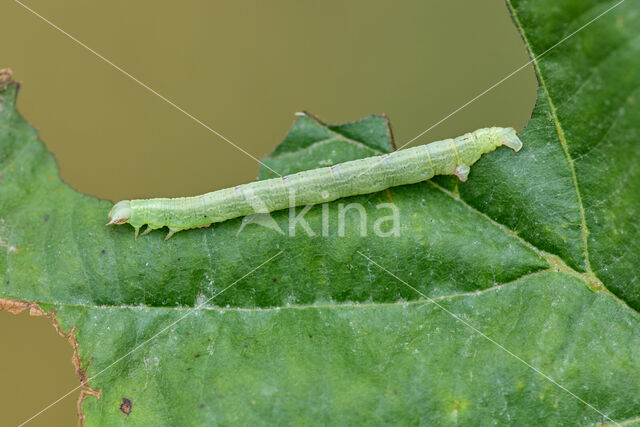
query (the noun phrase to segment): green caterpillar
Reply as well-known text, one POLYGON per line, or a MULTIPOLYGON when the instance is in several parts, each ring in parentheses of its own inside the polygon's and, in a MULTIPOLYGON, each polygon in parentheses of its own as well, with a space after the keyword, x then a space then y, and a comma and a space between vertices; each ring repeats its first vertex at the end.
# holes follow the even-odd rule
POLYGON ((148 225, 142 235, 165 226, 169 227, 168 239, 176 232, 187 229, 203 227, 237 217, 260 213, 266 213, 291 207, 328 202, 345 197, 381 191, 390 187, 415 183, 429 179, 436 175, 456 175, 462 181, 466 181, 471 167, 483 154, 489 153, 502 144, 518 152, 523 145, 513 128, 492 127, 477 130, 459 137, 401 150, 392 153, 345 162, 331 166, 304 171, 287 176, 249 183, 192 197, 147 199, 143 200, 124 200, 115 204, 110 212, 108 225, 128 223, 135 227, 135 237, 143 225, 148 225))

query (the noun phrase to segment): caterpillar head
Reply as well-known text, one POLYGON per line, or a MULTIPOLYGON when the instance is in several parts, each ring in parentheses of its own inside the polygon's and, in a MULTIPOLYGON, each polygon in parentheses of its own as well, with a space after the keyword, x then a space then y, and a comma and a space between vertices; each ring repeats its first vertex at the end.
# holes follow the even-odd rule
POLYGON ((122 224, 127 222, 131 215, 131 208, 129 200, 124 200, 115 204, 107 216, 109 221, 106 225, 118 224, 122 224))
POLYGON ((502 128, 501 143, 517 152, 522 148, 522 141, 518 137, 516 133, 515 129, 508 127, 510 128, 502 128))

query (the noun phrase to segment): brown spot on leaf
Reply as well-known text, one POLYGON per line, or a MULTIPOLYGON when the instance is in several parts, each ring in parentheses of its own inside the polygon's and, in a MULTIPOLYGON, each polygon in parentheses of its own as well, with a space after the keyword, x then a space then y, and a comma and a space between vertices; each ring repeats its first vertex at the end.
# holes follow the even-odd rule
POLYGON ((391 193, 389 189, 387 189, 386 188, 385 193, 387 197, 391 203, 394 203, 392 198, 391 193))
POLYGON ((200 409, 204 408, 205 406, 204 402, 203 404, 202 402, 199 406, 200 409))
POLYGON ((121 412, 128 416, 131 413, 132 409, 132 404, 131 400, 127 398, 123 398, 119 408, 121 412))

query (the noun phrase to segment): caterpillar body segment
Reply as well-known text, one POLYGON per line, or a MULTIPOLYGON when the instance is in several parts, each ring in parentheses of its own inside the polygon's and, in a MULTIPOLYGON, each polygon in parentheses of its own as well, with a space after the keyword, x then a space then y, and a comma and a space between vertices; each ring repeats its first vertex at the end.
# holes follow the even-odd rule
POLYGON ((470 168, 483 154, 491 152, 502 144, 518 152, 523 145, 513 128, 492 127, 480 129, 453 139, 448 139, 397 151, 392 153, 350 161, 334 165, 300 172, 288 176, 249 183, 192 197, 125 200, 116 203, 110 211, 108 225, 128 223, 134 227, 137 235, 142 226, 148 225, 142 235, 165 226, 169 228, 168 238, 178 231, 207 226, 211 224, 246 215, 271 212, 292 207, 328 202, 345 197, 376 192, 395 186, 417 183, 431 178, 436 175, 455 175, 463 182, 467 180, 470 168))

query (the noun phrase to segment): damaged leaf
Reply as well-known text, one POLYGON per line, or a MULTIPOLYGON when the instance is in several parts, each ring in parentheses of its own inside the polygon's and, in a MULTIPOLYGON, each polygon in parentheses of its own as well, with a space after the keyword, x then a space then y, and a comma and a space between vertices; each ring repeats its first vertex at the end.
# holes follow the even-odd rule
MULTIPOLYGON (((165 243, 159 233, 134 240, 132 229, 103 227, 111 203, 78 193, 60 181, 54 159, 15 107, 18 85, 4 77, 0 115, 0 279, 0 308, 12 310, 22 307, 50 316, 76 343, 78 369, 86 388, 81 405, 86 425, 304 424, 593 424, 632 421, 640 415, 640 317, 640 284, 638 280, 640 187, 640 5, 628 0, 606 13, 534 63, 539 81, 538 101, 529 125, 519 134, 525 146, 517 156, 505 148, 480 159, 464 186, 446 178, 310 207, 291 235, 289 211, 274 213, 269 223, 234 221, 178 234, 165 243), (399 236, 379 236, 374 225, 387 214, 377 206, 391 203, 399 213, 399 236), (348 203, 364 207, 344 213, 348 203), (339 229, 341 208, 347 225, 339 229)), ((330 126, 311 116, 299 117, 283 142, 265 162, 282 174, 394 150, 386 118, 375 115, 354 123, 330 126)), ((512 0, 509 7, 532 55, 539 55, 613 6, 603 1, 512 0)))

